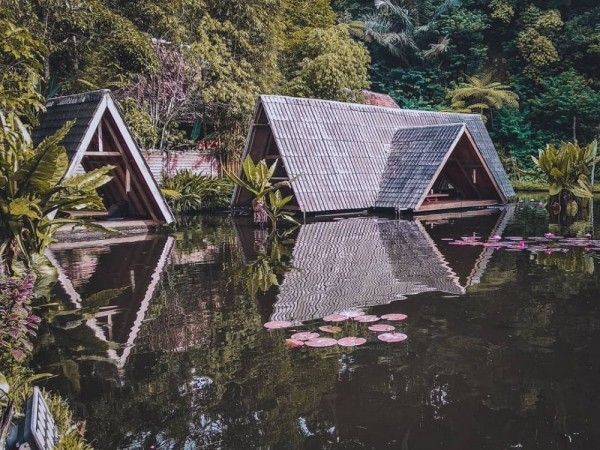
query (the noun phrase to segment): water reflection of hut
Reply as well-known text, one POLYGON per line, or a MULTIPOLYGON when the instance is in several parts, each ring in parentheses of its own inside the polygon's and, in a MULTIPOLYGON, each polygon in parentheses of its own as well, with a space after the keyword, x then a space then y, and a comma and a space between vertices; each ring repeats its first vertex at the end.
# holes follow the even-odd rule
MULTIPOLYGON (((417 294, 435 291, 458 295, 465 293, 467 287, 479 281, 493 252, 492 248, 473 247, 473 251, 455 267, 449 261, 426 229, 427 222, 421 221, 389 220, 373 218, 354 218, 339 221, 314 223, 302 226, 297 238, 292 257, 293 269, 284 276, 271 320, 309 320, 356 307, 366 307, 385 304, 417 294), (461 276, 465 269, 469 272, 465 277, 461 276)), ((487 235, 501 233, 509 220, 511 209, 500 212, 485 211, 481 214, 492 214, 493 226, 484 230, 487 235)))
POLYGON ((76 309, 86 308, 86 298, 95 293, 109 289, 118 289, 125 288, 123 292, 93 314, 86 322, 100 340, 117 343, 120 347, 108 349, 108 357, 114 360, 119 369, 123 368, 135 342, 153 296, 159 283, 161 275, 171 253, 174 241, 172 237, 141 235, 91 242, 61 243, 53 246, 47 255, 59 272, 59 283, 63 293, 63 297, 68 299, 76 309))

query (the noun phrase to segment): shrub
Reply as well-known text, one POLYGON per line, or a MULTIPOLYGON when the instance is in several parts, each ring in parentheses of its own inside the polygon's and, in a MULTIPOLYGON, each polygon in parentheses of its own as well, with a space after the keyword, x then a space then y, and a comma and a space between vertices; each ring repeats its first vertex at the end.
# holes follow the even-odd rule
POLYGON ((163 192, 173 210, 179 213, 185 213, 211 209, 219 209, 226 208, 229 204, 230 199, 233 186, 231 182, 224 178, 216 178, 204 175, 195 174, 188 170, 184 170, 171 177, 165 178, 162 184, 163 192))

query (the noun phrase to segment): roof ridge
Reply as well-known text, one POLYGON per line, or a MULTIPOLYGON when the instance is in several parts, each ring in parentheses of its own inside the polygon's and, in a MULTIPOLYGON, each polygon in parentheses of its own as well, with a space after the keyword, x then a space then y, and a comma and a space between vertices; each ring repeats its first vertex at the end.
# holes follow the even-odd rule
MULTIPOLYGON (((407 109, 400 107, 399 108, 374 105, 364 103, 348 102, 334 100, 305 97, 297 97, 273 94, 260 94, 259 97, 261 100, 265 98, 284 99, 297 100, 309 102, 323 102, 331 104, 359 107, 367 109, 372 108, 384 109, 393 112, 403 111, 404 112, 412 112, 422 114, 433 114, 452 115, 472 117, 480 117, 480 114, 470 113, 463 113, 448 111, 435 111, 411 109, 407 109)), ((385 95, 390 95, 388 94, 379 93, 385 95)))
POLYGON ((442 124, 420 125, 402 127, 398 127, 396 131, 397 132, 400 130, 406 130, 424 128, 429 128, 450 127, 454 127, 456 126, 465 127, 468 125, 464 122, 456 122, 452 123, 442 124))
POLYGON ((68 104, 73 104, 85 102, 89 99, 101 98, 106 95, 110 95, 111 91, 110 89, 97 89, 99 90, 90 91, 79 93, 71 94, 55 97, 49 98, 47 101, 46 106, 50 106, 68 104))

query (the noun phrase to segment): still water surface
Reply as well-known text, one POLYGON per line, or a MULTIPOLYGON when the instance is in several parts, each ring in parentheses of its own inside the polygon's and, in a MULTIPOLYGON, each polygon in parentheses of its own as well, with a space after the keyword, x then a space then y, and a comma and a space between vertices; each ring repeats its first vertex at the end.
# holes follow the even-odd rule
POLYGON ((544 211, 533 204, 471 217, 409 221, 372 217, 310 223, 275 243, 266 243, 264 233, 229 218, 206 219, 175 233, 121 240, 109 244, 61 244, 50 255, 61 273, 57 296, 74 312, 45 325, 35 356, 36 369, 59 374, 50 383, 74 401, 77 414, 87 422, 87 436, 98 449, 302 448, 479 449, 600 449, 600 256, 580 249, 550 255, 451 245, 447 239, 473 235, 538 236, 549 230, 544 211), (326 314, 360 308, 372 314, 403 313, 409 317, 397 327, 409 336, 407 341, 393 345, 379 342, 365 325, 345 323, 345 333, 369 338, 361 348, 288 349, 284 342, 290 331, 266 331, 262 325, 269 320, 288 320, 305 325, 294 329, 316 329, 326 314), (107 289, 123 289, 104 296, 94 294, 107 289))

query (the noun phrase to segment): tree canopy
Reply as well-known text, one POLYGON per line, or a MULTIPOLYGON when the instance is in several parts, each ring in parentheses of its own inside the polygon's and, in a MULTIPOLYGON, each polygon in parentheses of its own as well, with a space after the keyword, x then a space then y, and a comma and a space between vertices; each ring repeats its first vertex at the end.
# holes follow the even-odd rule
MULTIPOLYGON (((245 138, 247 122, 257 95, 274 93, 361 102, 360 91, 367 88, 390 94, 402 107, 478 112, 488 116, 488 125, 500 151, 523 167, 529 166, 530 155, 538 152, 538 144, 570 139, 590 141, 599 131, 600 62, 600 6, 590 0, 554 1, 514 0, 237 0, 222 2, 199 0, 82 0, 75 2, 60 0, 0 0, 0 15, 5 23, 31 30, 41 39, 39 64, 43 67, 41 83, 47 97, 97 88, 110 88, 117 91, 131 126, 144 145, 170 149, 202 138, 218 143, 218 152, 226 158, 239 156, 245 138), (177 107, 158 108, 158 102, 177 102, 177 107), (169 88, 177 79, 182 87, 178 93, 169 88), (174 73, 172 61, 179 61, 182 71, 174 73)), ((1 76, 6 87, 12 70, 21 70, 13 66, 1 76)))

